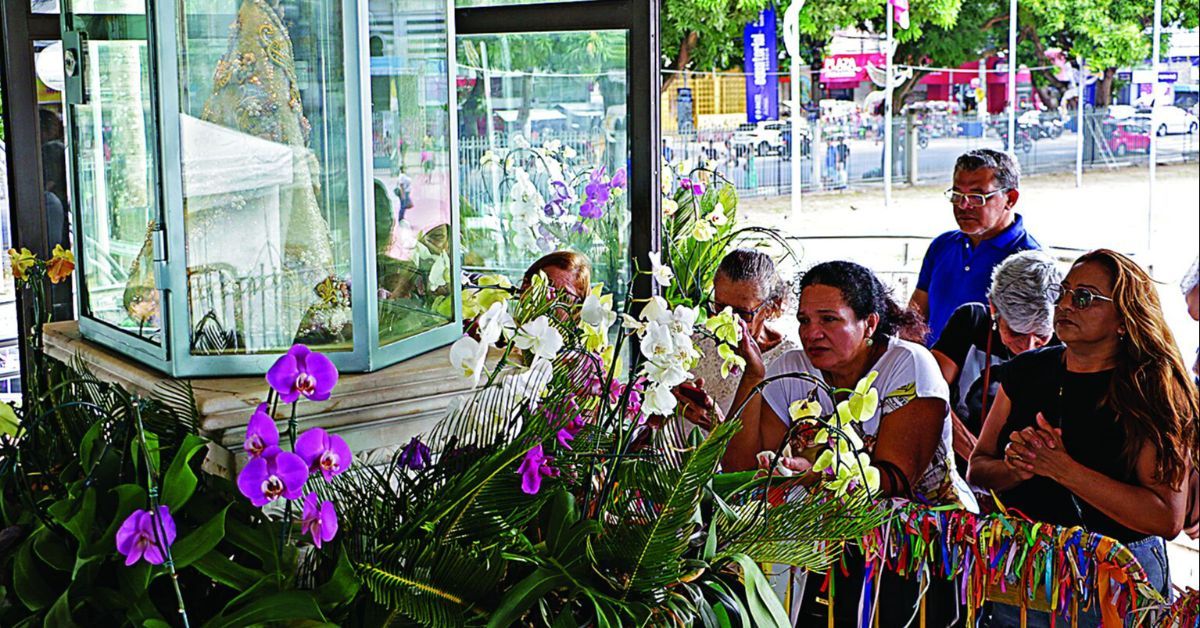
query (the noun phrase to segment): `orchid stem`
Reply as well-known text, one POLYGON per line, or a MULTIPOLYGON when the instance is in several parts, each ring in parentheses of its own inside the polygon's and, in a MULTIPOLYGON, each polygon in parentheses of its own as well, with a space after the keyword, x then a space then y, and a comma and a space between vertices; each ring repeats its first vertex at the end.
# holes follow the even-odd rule
MULTIPOLYGON (((280 536, 280 553, 282 558, 283 549, 285 545, 291 541, 292 523, 293 519, 292 506, 292 500, 287 500, 285 507, 285 513, 284 524, 280 536)), ((297 421, 296 419, 298 400, 292 402, 290 416, 288 422, 288 435, 292 451, 295 452, 295 447, 297 427, 297 421)))
POLYGON ((156 539, 165 559, 163 564, 168 568, 178 605, 178 610, 184 628, 189 628, 190 625, 184 601, 178 580, 178 576, 169 544, 165 543, 166 537, 161 518, 159 515, 160 509, 159 491, 155 476, 156 472, 152 465, 145 436, 140 404, 135 400, 133 406, 141 452, 147 469, 147 485, 149 498, 151 505, 151 519, 156 527, 155 533, 156 539))

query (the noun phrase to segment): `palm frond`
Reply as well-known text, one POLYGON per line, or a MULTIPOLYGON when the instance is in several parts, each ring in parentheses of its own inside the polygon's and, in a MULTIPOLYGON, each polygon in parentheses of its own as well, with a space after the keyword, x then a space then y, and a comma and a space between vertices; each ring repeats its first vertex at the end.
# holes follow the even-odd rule
POLYGON ((740 421, 732 420, 719 425, 693 452, 679 452, 678 466, 662 461, 653 464, 634 461, 627 463, 642 476, 627 489, 618 488, 614 496, 615 504, 606 514, 615 524, 606 526, 597 542, 597 558, 616 583, 624 599, 633 594, 649 596, 656 603, 665 593, 665 587, 681 577, 681 558, 696 527, 694 520, 704 486, 712 476, 729 440, 740 426, 740 421))
POLYGON ((387 549, 377 563, 356 563, 358 574, 376 602, 387 607, 411 620, 426 626, 460 626, 482 622, 489 615, 485 605, 498 599, 500 582, 505 574, 505 564, 497 551, 475 554, 453 544, 439 544, 411 542, 387 549))
POLYGON ((718 536, 728 540, 719 550, 718 557, 726 558, 736 554, 746 554, 756 561, 785 564, 821 572, 840 555, 845 542, 861 538, 865 532, 882 523, 886 515, 883 510, 872 506, 870 498, 861 491, 839 498, 825 492, 808 493, 792 483, 784 483, 779 489, 791 493, 787 502, 765 509, 760 499, 748 500, 732 509, 734 516, 721 512, 717 514, 718 536))

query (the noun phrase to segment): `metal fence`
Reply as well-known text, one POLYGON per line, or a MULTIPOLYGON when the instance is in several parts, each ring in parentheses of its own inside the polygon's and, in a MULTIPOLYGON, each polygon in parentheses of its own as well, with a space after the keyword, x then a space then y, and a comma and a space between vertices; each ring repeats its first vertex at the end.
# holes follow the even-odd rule
MULTIPOLYGON (((742 197, 791 194, 793 158, 800 158, 800 179, 803 193, 876 186, 883 182, 883 119, 878 116, 836 121, 811 120, 803 122, 797 141, 793 140, 789 121, 761 123, 755 126, 704 129, 692 133, 664 135, 663 156, 683 170, 702 165, 717 170, 734 183, 742 197)), ((1007 117, 999 116, 983 122, 972 115, 917 115, 893 119, 893 182, 914 184, 949 180, 956 157, 967 151, 979 148, 1007 150, 1007 117)), ((1120 119, 1103 112, 1090 112, 1083 117, 1083 167, 1088 170, 1147 165, 1151 131, 1149 116, 1140 114, 1120 119)), ((1014 151, 1025 174, 1068 172, 1075 170, 1079 138, 1074 117, 1043 116, 1036 119, 1028 116, 1018 125, 1014 151)), ((1174 116, 1156 124, 1159 163, 1197 161, 1200 139, 1193 117, 1174 116)))

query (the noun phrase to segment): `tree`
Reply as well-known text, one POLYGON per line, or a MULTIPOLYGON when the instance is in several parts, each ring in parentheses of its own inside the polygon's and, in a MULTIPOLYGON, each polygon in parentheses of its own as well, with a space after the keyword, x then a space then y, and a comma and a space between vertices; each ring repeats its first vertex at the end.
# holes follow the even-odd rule
MULTIPOLYGON (((661 91, 665 92, 677 78, 677 73, 690 68, 711 69, 727 69, 740 62, 742 54, 742 34, 744 26, 770 4, 770 0, 663 0, 660 11, 660 22, 663 77, 661 91)), ((780 16, 791 0, 780 0, 776 3, 780 16)))

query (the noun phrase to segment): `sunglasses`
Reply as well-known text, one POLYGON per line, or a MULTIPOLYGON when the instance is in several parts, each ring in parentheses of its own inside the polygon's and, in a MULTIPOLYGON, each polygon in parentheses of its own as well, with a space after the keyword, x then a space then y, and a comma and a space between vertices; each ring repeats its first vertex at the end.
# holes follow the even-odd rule
POLYGON ((707 304, 707 308, 710 315, 718 315, 726 308, 730 309, 732 313, 742 319, 745 323, 750 323, 761 310, 767 305, 768 301, 764 301, 754 308, 750 310, 720 303, 714 300, 710 299, 707 304))
POLYGON ((965 200, 967 206, 976 208, 983 207, 991 197, 1007 192, 1007 188, 1002 188, 985 194, 966 194, 950 189, 944 192, 945 197, 955 206, 961 205, 965 200))
POLYGON ((1109 297, 1096 293, 1086 288, 1068 288, 1062 285, 1054 285, 1049 288, 1049 295, 1056 304, 1060 302, 1064 295, 1069 295, 1072 306, 1080 310, 1088 309, 1094 302, 1099 301, 1112 303, 1113 299, 1109 297))

